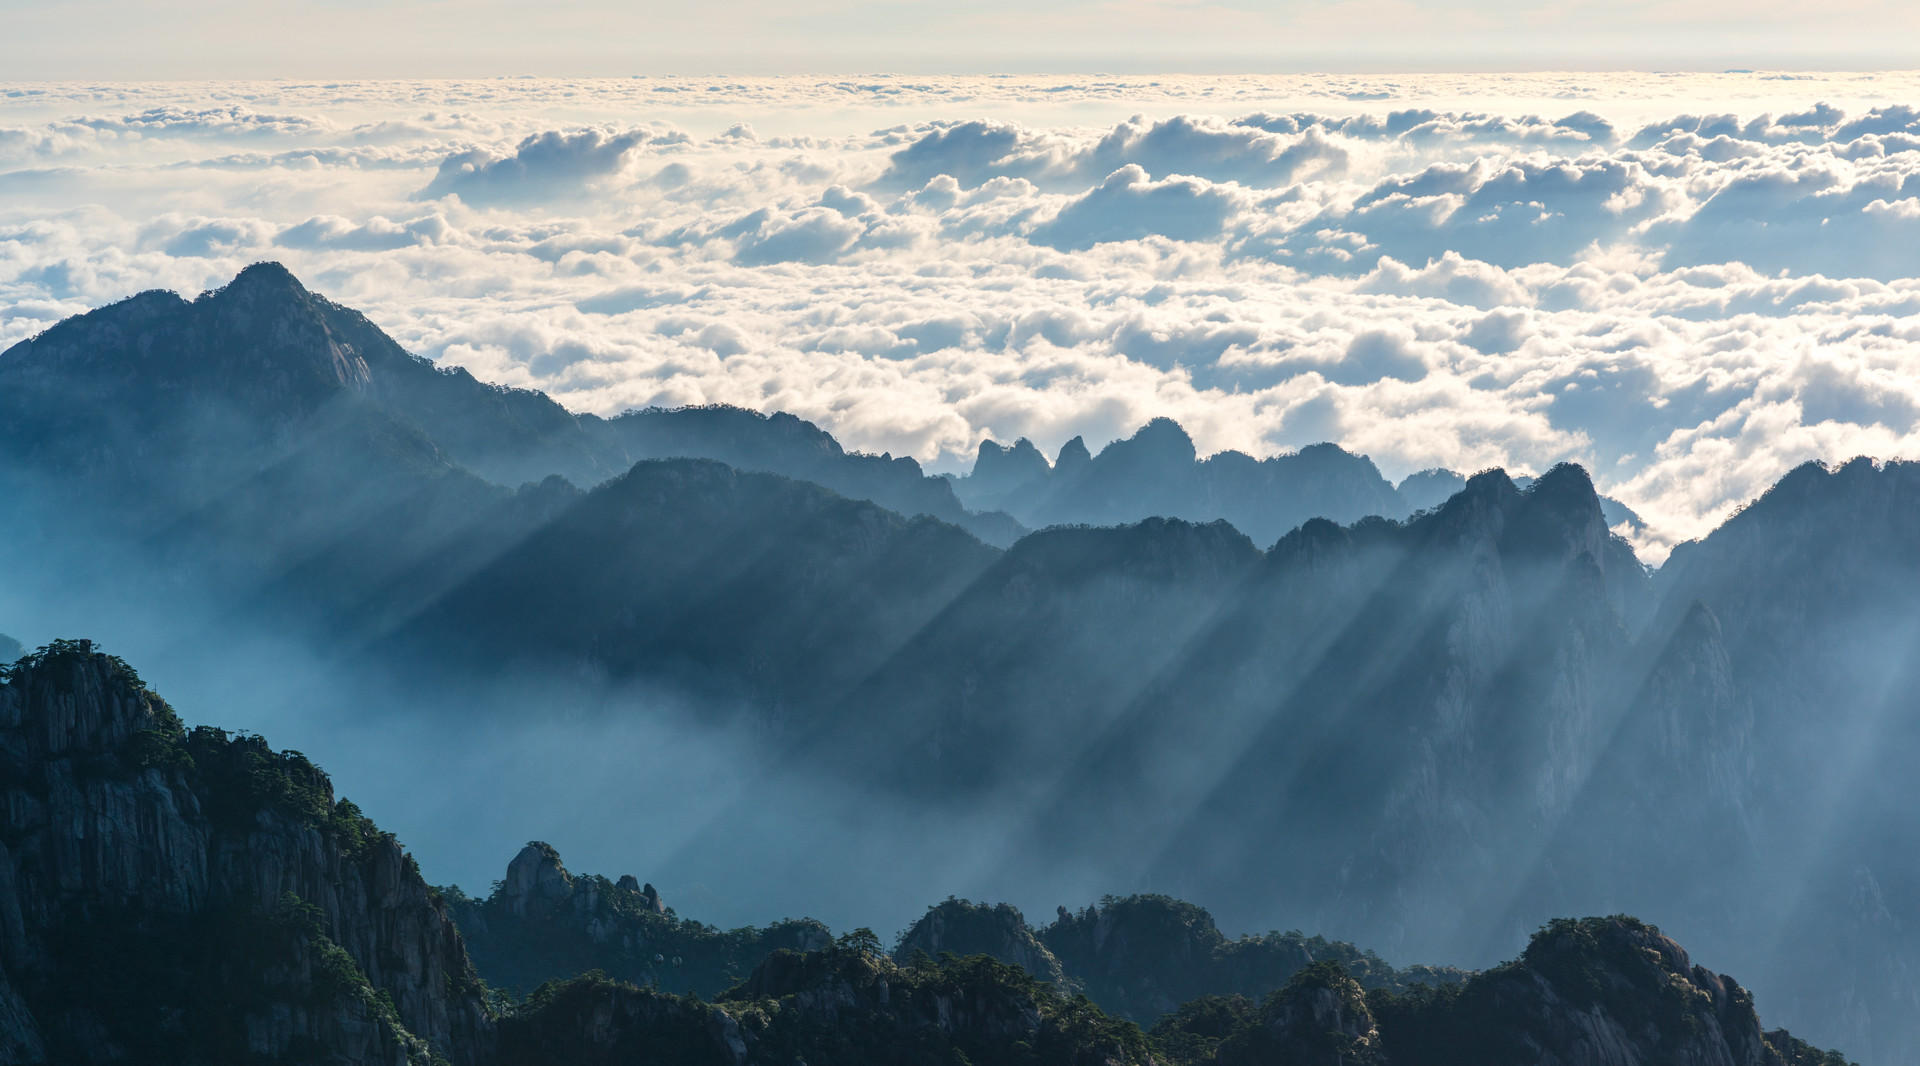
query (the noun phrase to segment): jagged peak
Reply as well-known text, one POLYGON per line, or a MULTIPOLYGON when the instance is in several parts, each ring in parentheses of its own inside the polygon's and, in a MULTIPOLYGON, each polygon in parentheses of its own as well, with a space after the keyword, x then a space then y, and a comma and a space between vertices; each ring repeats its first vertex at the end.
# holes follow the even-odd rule
POLYGON ((277 261, 264 261, 251 264, 242 270, 224 286, 203 295, 201 299, 235 298, 258 299, 279 297, 293 299, 301 299, 310 296, 310 292, 290 270, 277 261))
POLYGON ((572 893, 574 878, 565 868, 557 849, 544 841, 530 841, 509 864, 507 874, 500 887, 500 893, 516 914, 523 914, 530 903, 540 902, 551 904, 564 899, 572 893))
POLYGON ((1061 446, 1053 465, 1057 472, 1081 468, 1092 460, 1092 456, 1082 436, 1076 435, 1061 446))
POLYGON ((1197 459, 1197 451, 1191 437, 1179 423, 1170 417, 1160 416, 1150 420, 1126 440, 1110 445, 1108 449, 1128 445, 1155 456, 1192 462, 1197 459))
POLYGON ((1536 497, 1557 497, 1576 498, 1584 501, 1588 497, 1594 498, 1596 503, 1598 494, 1589 474, 1580 464, 1571 462, 1558 463, 1546 473, 1533 481, 1526 491, 1536 497))
POLYGON ((1462 492, 1472 494, 1502 493, 1508 490, 1518 491, 1518 487, 1504 468, 1495 467, 1482 470, 1468 477, 1462 492))

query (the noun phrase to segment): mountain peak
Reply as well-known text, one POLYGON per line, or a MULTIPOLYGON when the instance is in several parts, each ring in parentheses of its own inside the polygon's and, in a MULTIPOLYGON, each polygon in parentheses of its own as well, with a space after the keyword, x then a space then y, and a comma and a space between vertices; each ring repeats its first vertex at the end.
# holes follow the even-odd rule
POLYGON ((508 866, 507 875, 501 886, 501 891, 515 915, 524 915, 529 904, 537 901, 551 905, 567 898, 573 890, 573 877, 565 868, 556 849, 543 841, 530 841, 508 866))
POLYGON ((297 299, 309 296, 310 292, 288 268, 276 261, 265 261, 252 264, 243 269, 226 285, 210 294, 216 297, 258 299, 286 298, 297 299))
POLYGON ((1077 435, 1061 446, 1053 467, 1058 473, 1067 474, 1079 471, 1091 462, 1092 456, 1082 437, 1077 435))
POLYGON ((1161 416, 1152 419, 1139 429, 1130 440, 1150 447, 1152 451, 1169 455, 1180 454, 1190 463, 1196 458, 1196 449, 1190 436, 1178 422, 1169 417, 1161 416))

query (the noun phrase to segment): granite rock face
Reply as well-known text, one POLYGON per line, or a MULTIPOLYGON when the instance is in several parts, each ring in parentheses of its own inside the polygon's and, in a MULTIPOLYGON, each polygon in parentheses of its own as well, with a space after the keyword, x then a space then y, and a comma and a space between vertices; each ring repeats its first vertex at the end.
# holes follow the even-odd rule
POLYGON ((12 666, 0 691, 0 810, 5 818, 0 855, 0 1044, 14 1061, 234 1061, 241 1055, 357 1063, 476 1062, 491 1028, 478 981, 444 906, 391 835, 380 833, 348 803, 334 801, 329 780, 297 753, 275 753, 258 738, 202 728, 187 734, 170 708, 119 661, 74 641, 55 645, 12 666))

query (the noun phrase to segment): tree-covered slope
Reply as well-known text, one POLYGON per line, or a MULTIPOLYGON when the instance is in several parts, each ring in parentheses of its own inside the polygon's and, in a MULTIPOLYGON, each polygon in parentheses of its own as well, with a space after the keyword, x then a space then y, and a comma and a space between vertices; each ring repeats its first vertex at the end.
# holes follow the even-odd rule
POLYGON ((0 793, 5 797, 0 853, 0 968, 0 1045, 8 1061, 229 1063, 295 1061, 421 1064, 436 1056, 461 1064, 481 1061, 489 1027, 480 984, 442 903, 392 836, 381 832, 348 801, 334 799, 328 778, 297 753, 272 751, 260 738, 203 727, 191 729, 123 663, 81 642, 55 643, 7 667, 0 688, 0 793))

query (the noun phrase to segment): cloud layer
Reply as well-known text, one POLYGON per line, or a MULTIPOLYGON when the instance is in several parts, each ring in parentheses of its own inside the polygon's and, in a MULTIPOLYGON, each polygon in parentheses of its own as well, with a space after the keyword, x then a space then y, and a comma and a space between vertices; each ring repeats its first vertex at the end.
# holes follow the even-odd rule
POLYGON ((1049 451, 1076 434, 1098 445, 1161 413, 1179 418, 1206 453, 1232 447, 1262 455, 1327 439, 1369 454, 1394 477, 1430 466, 1535 470, 1572 458, 1649 521, 1648 553, 1704 530, 1800 460, 1920 453, 1920 113, 1886 95, 1920 86, 1829 78, 1806 88, 1704 77, 1691 82, 1536 78, 1521 87, 1467 79, 1145 81, 1116 85, 944 79, 892 85, 770 79, 728 86, 690 80, 19 90, 0 101, 0 344, 33 334, 64 315, 150 287, 199 291, 256 259, 281 258, 319 290, 363 310, 416 351, 495 381, 542 388, 580 409, 721 401, 803 414, 858 448, 914 454, 937 469, 963 469, 979 439, 1028 436, 1049 451), (1700 111, 1702 98, 1769 109, 1700 111))

